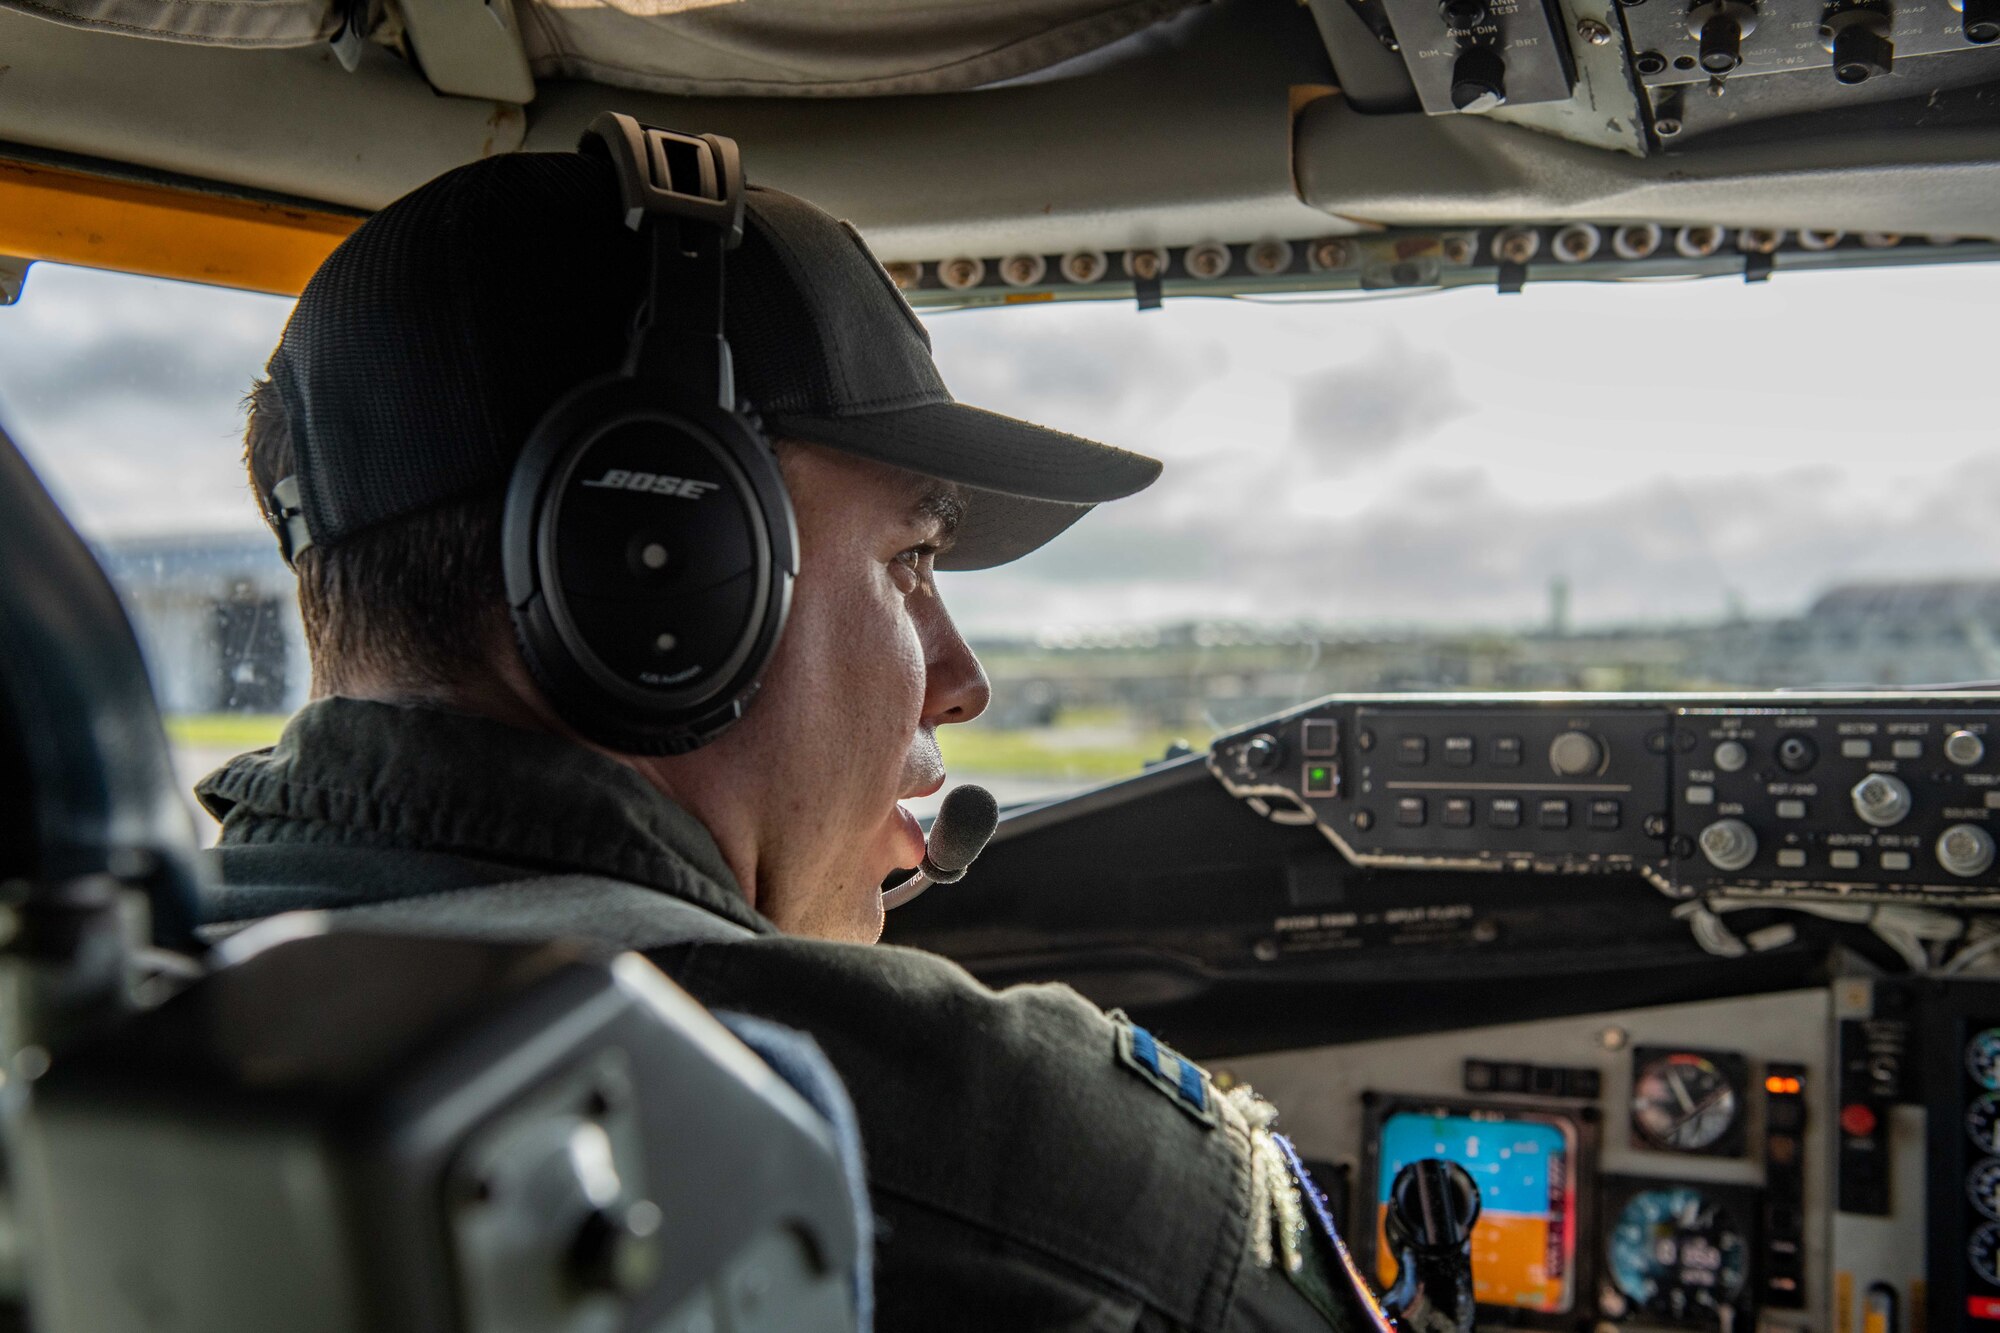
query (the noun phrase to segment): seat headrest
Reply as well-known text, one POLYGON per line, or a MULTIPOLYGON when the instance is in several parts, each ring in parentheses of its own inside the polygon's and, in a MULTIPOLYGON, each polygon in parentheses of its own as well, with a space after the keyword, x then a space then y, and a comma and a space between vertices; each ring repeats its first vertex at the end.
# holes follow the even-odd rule
POLYGON ((143 658, 129 621, 108 579, 5 431, 0 427, 0 626, 0 790, 19 793, 0 816, 0 880, 19 879, 45 891, 85 875, 106 874, 147 886, 153 900, 154 932, 163 943, 180 944, 192 939, 198 871, 191 813, 179 790, 143 658))

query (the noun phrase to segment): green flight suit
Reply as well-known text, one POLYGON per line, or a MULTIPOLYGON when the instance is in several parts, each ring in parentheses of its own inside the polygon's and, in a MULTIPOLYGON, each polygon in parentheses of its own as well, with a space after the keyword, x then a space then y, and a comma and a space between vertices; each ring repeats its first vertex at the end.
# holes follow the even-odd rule
POLYGON ((239 757, 200 783, 200 799, 222 822, 222 880, 207 914, 219 924, 301 907, 344 909, 357 921, 399 922, 396 912, 437 911, 476 932, 500 882, 534 876, 563 933, 618 943, 618 895, 657 891, 698 907, 706 927, 647 955, 698 1000, 809 1031, 843 1076, 859 1116, 877 1222, 877 1327, 886 1330, 1269 1330, 1367 1326, 1370 1318, 1326 1244, 1274 1245, 1268 1212, 1290 1182, 1273 1178, 1255 1103, 1216 1092, 1197 1069, 1063 986, 1019 986, 995 993, 948 960, 917 950, 786 937, 745 902, 708 831, 621 765, 561 739, 439 710, 332 699, 308 705, 273 749, 239 757))

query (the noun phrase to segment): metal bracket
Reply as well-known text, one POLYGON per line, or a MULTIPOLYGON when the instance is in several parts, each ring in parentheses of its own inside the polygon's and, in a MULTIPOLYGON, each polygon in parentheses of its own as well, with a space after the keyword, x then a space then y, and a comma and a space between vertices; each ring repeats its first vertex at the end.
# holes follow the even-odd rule
POLYGON ((9 306, 19 301, 24 290, 28 270, 35 261, 31 259, 0 255, 0 306, 9 306))
POLYGON ((407 35, 426 80, 441 94, 525 105, 535 97, 536 88, 517 27, 511 0, 398 0, 407 35))

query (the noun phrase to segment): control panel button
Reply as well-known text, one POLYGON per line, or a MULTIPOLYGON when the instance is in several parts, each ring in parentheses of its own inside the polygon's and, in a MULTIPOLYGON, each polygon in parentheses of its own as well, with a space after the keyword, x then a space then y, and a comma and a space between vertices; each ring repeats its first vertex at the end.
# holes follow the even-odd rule
POLYGON ((1336 753, 1338 744, 1338 723, 1332 720, 1308 719, 1302 725, 1302 752, 1309 757, 1331 756, 1336 753))
POLYGON ((1547 830, 1562 830, 1570 827, 1571 815, 1569 802, 1563 798, 1542 799, 1538 808, 1538 823, 1541 828, 1547 830))
POLYGON ((1873 773, 1864 778, 1852 789, 1851 798, 1856 814, 1866 823, 1879 828, 1891 827, 1901 822, 1911 813, 1912 801, 1910 790, 1904 782, 1889 774, 1873 773))
POLYGON ((1810 738, 1802 735, 1788 735, 1779 742, 1776 748, 1776 757, 1781 767, 1790 772, 1802 772, 1812 767, 1818 756, 1817 746, 1810 738))
POLYGON ((1867 759, 1873 756, 1873 742, 1865 738, 1850 738, 1842 741, 1841 750, 1843 757, 1855 759, 1867 759))
POLYGON ((1836 869, 1849 870, 1857 869, 1860 864, 1860 853, 1851 849, 1839 849, 1830 852, 1828 860, 1831 867, 1836 869))
POLYGON ((1684 799, 1688 805, 1712 805, 1715 801, 1715 790, 1713 786, 1702 784, 1697 784, 1686 787, 1684 799))
POLYGON ((1556 774, 1563 777, 1582 777, 1596 774, 1603 768, 1606 756, 1603 744, 1595 737, 1585 732, 1573 730, 1558 735, 1552 743, 1550 750, 1550 764, 1556 774))
POLYGON ((1468 767, 1474 763, 1476 753, 1473 738, 1469 736, 1448 736, 1443 740, 1442 753, 1442 760, 1445 765, 1456 767, 1468 767))
POLYGON ((1952 732, 1943 743, 1943 750, 1948 760, 1959 766, 1969 766, 1977 764, 1984 757, 1985 749, 1982 738, 1967 730, 1959 729, 1952 732))
POLYGON ((1892 742, 1891 751, 1893 757, 1899 759, 1917 759, 1923 756, 1923 745, 1920 740, 1910 739, 1899 739, 1892 742))
POLYGON ((1986 809, 2000 809, 2000 790, 1989 790, 1984 793, 1983 803, 1986 809))
POLYGON ((1496 767, 1519 767, 1523 759, 1523 742, 1519 736, 1500 736, 1493 738, 1491 745, 1490 762, 1496 767))
POLYGON ((1320 761, 1303 764, 1302 783, 1304 794, 1310 797, 1332 797, 1338 795, 1338 769, 1330 762, 1320 761))
POLYGON ((1742 743, 1734 740, 1728 740, 1717 745, 1713 757, 1714 767, 1725 772, 1738 772, 1747 765, 1749 758, 1748 750, 1742 743))
POLYGON ((1428 761, 1428 745, 1427 738, 1421 735, 1409 736, 1398 737, 1397 748, 1398 762, 1405 766, 1422 766, 1428 761))
POLYGON ((1778 850, 1775 858, 1778 865, 1783 868, 1794 869, 1804 867, 1807 863, 1807 853, 1802 849, 1792 848, 1778 850))
POLYGON ((1947 828, 1937 841, 1936 852, 1940 865, 1952 875, 1968 878, 1979 875, 1991 867, 1995 859, 1995 841, 1986 830, 1976 825, 1957 824, 1947 828))
POLYGON ((1404 827, 1423 827, 1427 820, 1427 808, 1425 799, 1421 797, 1401 797, 1397 804, 1397 823, 1404 827))
POLYGON ((1444 827, 1459 828, 1471 827, 1473 823, 1473 801, 1468 798, 1448 798, 1443 802, 1440 822, 1444 827))
POLYGON ((1588 822, 1590 828, 1602 831, 1616 831, 1622 826, 1622 803, 1616 799, 1594 799, 1589 803, 1588 822))
POLYGON ((1880 868, 1885 871, 1908 871, 1912 864, 1911 854, 1906 851, 1892 850, 1882 852, 1879 859, 1880 868))
POLYGON ((1776 813, 1779 818, 1790 819, 1804 819, 1807 814, 1806 804, 1803 800, 1795 799, 1785 799, 1777 802, 1775 808, 1776 813))
POLYGON ((1698 839, 1700 848, 1707 860, 1720 871, 1733 872, 1745 868, 1755 859, 1758 845, 1754 831, 1743 821, 1731 818, 1716 821, 1703 829, 1698 839))
POLYGON ((1517 798, 1493 798, 1489 807, 1489 823, 1493 828, 1512 829, 1520 827, 1522 820, 1521 801, 1517 798))

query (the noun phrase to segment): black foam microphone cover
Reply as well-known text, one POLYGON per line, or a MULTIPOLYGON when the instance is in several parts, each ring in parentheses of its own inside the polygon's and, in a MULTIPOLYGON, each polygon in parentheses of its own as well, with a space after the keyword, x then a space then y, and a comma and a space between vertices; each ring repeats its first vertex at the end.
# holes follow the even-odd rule
POLYGON ((927 841, 923 869, 942 882, 945 876, 957 876, 979 855, 995 831, 999 813, 996 799, 983 787, 962 784, 946 795, 933 822, 927 841))

